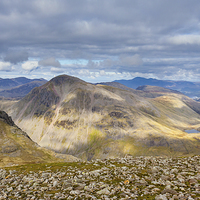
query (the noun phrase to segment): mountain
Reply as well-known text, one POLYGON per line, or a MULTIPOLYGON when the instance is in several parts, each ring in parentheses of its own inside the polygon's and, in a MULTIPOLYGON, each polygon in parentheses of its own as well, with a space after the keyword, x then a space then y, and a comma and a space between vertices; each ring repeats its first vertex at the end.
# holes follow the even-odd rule
POLYGON ((163 96, 163 93, 170 93, 183 94, 175 90, 167 89, 162 87, 154 86, 145 85, 137 87, 137 89, 133 89, 122 84, 117 82, 103 82, 95 85, 103 85, 115 87, 120 89, 127 90, 136 94, 143 97, 154 98, 159 96, 163 96))
POLYGON ((43 147, 53 150, 57 152, 71 154, 83 159, 105 158, 110 157, 123 156, 128 153, 135 156, 146 155, 168 155, 172 156, 181 155, 192 155, 200 153, 200 134, 195 133, 188 134, 184 130, 200 128, 200 103, 197 102, 178 92, 158 87, 144 87, 139 90, 128 91, 114 87, 102 85, 94 85, 83 81, 77 78, 65 75, 62 75, 54 78, 42 86, 35 88, 27 95, 22 99, 6 109, 17 125, 27 132, 31 139, 43 147))
POLYGON ((0 167, 8 166, 13 165, 33 163, 52 162, 62 162, 67 160, 69 161, 71 160, 74 161, 78 159, 68 155, 63 156, 55 153, 53 151, 42 148, 30 139, 30 137, 18 127, 16 126, 11 117, 8 116, 4 111, 0 111, 0 163, 0 167))
POLYGON ((35 80, 37 81, 34 81, 27 83, 24 84, 16 87, 14 87, 10 89, 0 91, 0 96, 7 98, 20 98, 26 96, 33 88, 38 87, 46 83, 48 81, 42 80, 38 80, 40 81, 35 80))
POLYGON ((6 79, 0 79, 0 97, 11 98, 19 98, 23 97, 29 93, 33 88, 38 87, 46 83, 47 81, 44 79, 30 79, 23 77, 18 77, 20 78, 6 79))
POLYGON ((120 83, 126 86, 131 88, 136 89, 140 86, 146 85, 163 87, 169 89, 176 90, 190 97, 200 97, 200 82, 179 81, 165 80, 159 80, 151 78, 147 79, 146 78, 136 77, 136 78, 129 80, 115 80, 114 82, 120 83))
POLYGON ((17 77, 19 78, 14 78, 8 79, 10 78, 4 79, 1 78, 0 81, 0 88, 1 90, 10 89, 17 86, 32 82, 33 81, 47 81, 44 79, 30 79, 23 77, 17 77))

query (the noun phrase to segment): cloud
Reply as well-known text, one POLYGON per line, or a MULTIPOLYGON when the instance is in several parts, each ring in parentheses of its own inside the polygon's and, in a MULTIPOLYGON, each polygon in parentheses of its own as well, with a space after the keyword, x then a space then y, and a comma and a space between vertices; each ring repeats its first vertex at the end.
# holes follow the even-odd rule
POLYGON ((82 76, 90 76, 91 74, 91 72, 90 71, 85 69, 80 69, 82 70, 78 71, 78 74, 82 76))
MULTIPOLYGON (((1 32, 0 43, 0 56, 4 61, 15 65, 25 62, 21 68, 25 71, 35 70, 34 73, 40 72, 44 73, 58 73, 63 71, 69 73, 80 71, 80 76, 87 74, 87 69, 91 73, 95 73, 102 70, 106 73, 116 72, 121 74, 126 73, 143 75, 150 74, 154 76, 161 76, 163 74, 174 74, 181 69, 188 71, 193 70, 192 75, 197 76, 200 72, 196 70, 200 67, 198 59, 200 52, 200 17, 199 13, 200 7, 200 0, 179 0, 175 1, 145 0, 123 1, 119 0, 111 1, 104 0, 98 1, 99 0, 52 1, 50 5, 48 0, 40 0, 28 1, 20 0, 16 1, 12 0, 0 0, 0 28, 1 32), (72 60, 77 61, 82 60, 89 61, 88 64, 77 64, 61 66, 59 60, 72 60), (39 64, 30 64, 28 57, 34 60, 38 60, 39 64)), ((10 69, 3 66, 2 69, 10 69)))
POLYGON ((28 61, 22 64, 22 69, 24 69, 26 71, 32 71, 38 68, 38 61, 28 61))
POLYGON ((29 60, 28 59, 28 52, 24 51, 12 51, 8 53, 7 53, 5 57, 4 56, 4 61, 5 61, 15 64, 25 61, 29 60))
POLYGON ((1 62, 0 60, 0 71, 11 71, 12 67, 11 69, 11 63, 7 62, 1 62))
POLYGON ((60 62, 53 57, 45 59, 39 61, 39 65, 46 66, 59 67, 57 68, 61 67, 61 66, 60 62))
POLYGON ((99 63, 91 60, 88 60, 87 67, 90 69, 94 69, 99 67, 99 63))
POLYGON ((99 76, 105 76, 106 74, 107 73, 103 70, 100 70, 99 74, 101 75, 99 76))
POLYGON ((131 71, 138 67, 139 66, 143 65, 143 61, 140 55, 136 54, 134 55, 121 55, 117 57, 114 59, 107 59, 100 61, 93 61, 89 60, 87 66, 87 67, 91 69, 111 71, 111 70, 117 72, 127 71, 131 71))
POLYGON ((169 38, 169 41, 174 44, 179 45, 183 44, 185 45, 189 44, 190 45, 200 45, 200 35, 175 35, 177 36, 173 36, 169 38))
POLYGON ((51 70, 52 73, 64 73, 64 70, 60 68, 52 67, 51 70))
POLYGON ((132 56, 129 56, 123 55, 119 57, 119 64, 123 65, 124 66, 138 66, 143 64, 142 57, 141 59, 140 55, 136 54, 132 56))

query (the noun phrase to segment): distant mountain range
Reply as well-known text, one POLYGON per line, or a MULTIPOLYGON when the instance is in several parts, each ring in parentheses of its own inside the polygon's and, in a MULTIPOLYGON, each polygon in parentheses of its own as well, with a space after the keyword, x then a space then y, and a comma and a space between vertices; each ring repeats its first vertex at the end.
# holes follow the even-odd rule
POLYGON ((33 88, 38 87, 46 83, 47 81, 44 79, 30 79, 23 77, 18 77, 20 78, 4 79, 0 78, 0 97, 11 98, 19 98, 23 97, 29 93, 33 88))
POLYGON ((165 80, 159 80, 151 78, 147 79, 146 78, 136 77, 136 78, 129 80, 116 80, 112 82, 102 83, 102 84, 106 85, 110 85, 110 83, 120 83, 128 87, 133 89, 137 89, 140 86, 148 85, 152 86, 156 86, 163 87, 169 89, 176 90, 192 98, 196 97, 200 97, 200 82, 179 81, 165 80))
MULTIPOLYGON (((140 86, 148 85, 151 86, 157 86, 169 89, 178 91, 196 100, 200 100, 200 82, 179 81, 165 80, 159 80, 151 78, 147 79, 146 78, 136 77, 136 78, 129 80, 116 80, 112 82, 104 82, 100 84, 107 85, 131 91, 131 89, 133 89, 140 90, 140 86)), ((31 90, 44 84, 48 81, 44 79, 30 79, 23 77, 19 77, 17 78, 6 79, 0 78, 0 97, 11 98, 21 98, 27 95, 31 90)))

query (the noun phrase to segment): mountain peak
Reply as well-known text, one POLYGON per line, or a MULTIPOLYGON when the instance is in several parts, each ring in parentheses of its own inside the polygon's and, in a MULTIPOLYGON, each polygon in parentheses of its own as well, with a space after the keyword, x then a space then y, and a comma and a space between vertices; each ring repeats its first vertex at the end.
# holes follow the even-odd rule
POLYGON ((77 82, 84 82, 84 81, 78 78, 71 76, 67 75, 63 74, 65 75, 60 75, 56 77, 55 77, 48 82, 53 83, 56 85, 60 85, 66 83, 73 84, 77 82))

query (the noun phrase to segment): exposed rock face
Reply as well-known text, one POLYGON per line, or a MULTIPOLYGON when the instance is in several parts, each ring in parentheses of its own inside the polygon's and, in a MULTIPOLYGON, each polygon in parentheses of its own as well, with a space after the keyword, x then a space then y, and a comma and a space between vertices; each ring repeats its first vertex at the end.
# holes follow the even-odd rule
POLYGON ((8 115, 5 111, 0 111, 0 120, 4 121, 6 123, 11 126, 14 126, 14 123, 11 117, 9 116, 8 115))
POLYGON ((54 150, 58 152, 67 153, 78 156, 84 159, 105 158, 113 156, 124 156, 125 154, 138 155, 169 155, 200 154, 200 135, 196 134, 188 134, 183 131, 186 129, 196 129, 200 127, 200 116, 197 111, 200 107, 200 103, 195 103, 187 97, 181 94, 166 89, 162 90, 157 87, 152 92, 144 91, 128 91, 108 86, 94 85, 85 82, 77 78, 64 75, 54 78, 43 86, 36 88, 24 98, 10 108, 9 113, 13 118, 16 124, 26 131, 31 138, 40 145, 54 150))

